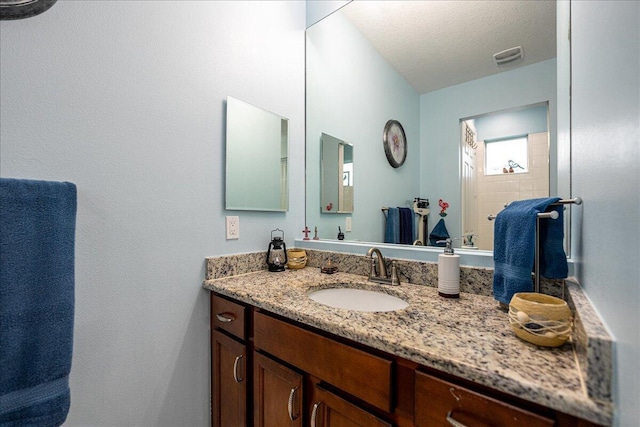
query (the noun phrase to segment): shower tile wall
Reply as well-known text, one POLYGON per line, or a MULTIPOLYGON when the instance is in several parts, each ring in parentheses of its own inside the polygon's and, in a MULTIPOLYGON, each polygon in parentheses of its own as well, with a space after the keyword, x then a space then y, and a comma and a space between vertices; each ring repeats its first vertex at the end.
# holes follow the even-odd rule
POLYGON ((494 242, 493 233, 493 221, 486 220, 489 214, 495 215, 504 208, 505 204, 511 201, 549 196, 548 132, 529 134, 528 153, 529 171, 525 173, 513 173, 485 176, 484 171, 484 143, 478 143, 476 163, 477 167, 477 184, 476 191, 478 204, 477 208, 478 216, 478 235, 476 239, 476 245, 482 250, 492 250, 494 242))

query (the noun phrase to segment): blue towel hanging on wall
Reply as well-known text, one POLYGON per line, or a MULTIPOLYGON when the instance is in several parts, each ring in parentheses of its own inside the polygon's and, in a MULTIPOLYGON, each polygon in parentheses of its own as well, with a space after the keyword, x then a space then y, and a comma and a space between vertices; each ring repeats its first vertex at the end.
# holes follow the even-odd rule
POLYGON ((0 426, 27 426, 52 427, 61 425, 66 419, 70 403, 69 377, 72 353, 74 308, 74 260, 76 205, 76 187, 73 183, 24 180, 1 178, 0 186, 0 343, 0 426))
MULTIPOLYGON (((493 291, 495 299, 508 305, 513 295, 518 292, 529 292, 533 290, 533 284, 531 274, 534 266, 535 252, 535 239, 537 214, 543 212, 552 204, 561 199, 556 197, 514 201, 496 216, 494 228, 494 266, 493 291)), ((545 273, 540 275, 550 278, 561 278, 566 277, 568 268, 562 243, 563 239, 563 223, 562 206, 558 206, 560 214, 559 219, 544 219, 540 221, 541 226, 540 235, 540 251, 541 259, 545 259, 544 263, 541 261, 541 268, 544 264, 545 273), (553 277, 544 274, 557 275, 563 277, 553 277)))

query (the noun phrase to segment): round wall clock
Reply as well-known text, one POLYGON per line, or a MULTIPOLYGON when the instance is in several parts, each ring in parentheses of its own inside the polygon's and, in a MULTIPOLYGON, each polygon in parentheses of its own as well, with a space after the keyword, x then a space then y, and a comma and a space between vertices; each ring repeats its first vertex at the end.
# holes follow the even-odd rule
POLYGON ((407 153, 407 143, 405 133, 401 124, 395 120, 389 120, 384 127, 383 138, 383 143, 386 157, 392 167, 397 168, 403 165, 405 161, 407 153))
POLYGON ((27 18, 37 15, 44 12, 50 8, 57 0, 0 0, 0 20, 11 20, 27 18))

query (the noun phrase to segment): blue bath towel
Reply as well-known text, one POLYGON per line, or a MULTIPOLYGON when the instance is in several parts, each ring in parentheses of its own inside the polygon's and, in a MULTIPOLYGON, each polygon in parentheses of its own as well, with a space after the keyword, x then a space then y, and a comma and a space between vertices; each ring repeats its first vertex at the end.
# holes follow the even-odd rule
MULTIPOLYGON (((531 274, 534 265, 535 251, 535 235, 537 214, 545 211, 550 204, 557 202, 560 198, 539 198, 512 202, 496 216, 494 228, 494 266, 493 291, 495 299, 505 304, 509 304, 512 296, 518 292, 529 292, 533 290, 533 285, 531 274)), ((545 219, 540 222, 557 221, 561 224, 562 216, 557 220, 545 219)), ((566 263, 566 256, 561 260, 556 261, 566 263)))
POLYGON ((399 232, 400 236, 399 243, 413 245, 414 237, 413 225, 414 221, 412 209, 401 207, 399 210, 399 232))
POLYGON ((34 426, 45 427, 61 425, 67 417, 70 401, 68 378, 70 372, 73 340, 74 293, 74 254, 76 203, 76 186, 70 183, 11 179, 1 178, 0 183, 0 418, 0 426, 34 426))
POLYGON ((444 247, 447 245, 444 243, 436 243, 439 241, 445 240, 451 237, 450 236, 447 229, 443 218, 441 218, 432 231, 429 236, 430 245, 435 246, 444 247))
POLYGON ((549 219, 540 221, 540 275, 546 278, 553 279, 562 279, 568 277, 568 266, 566 254, 564 250, 564 225, 563 218, 564 208, 561 204, 548 207, 547 211, 554 210, 558 212, 559 216, 557 220, 551 220, 549 219))
POLYGON ((400 229, 399 222, 400 224, 399 209, 397 208, 389 207, 387 213, 386 223, 385 228, 385 234, 384 243, 400 243, 400 229))

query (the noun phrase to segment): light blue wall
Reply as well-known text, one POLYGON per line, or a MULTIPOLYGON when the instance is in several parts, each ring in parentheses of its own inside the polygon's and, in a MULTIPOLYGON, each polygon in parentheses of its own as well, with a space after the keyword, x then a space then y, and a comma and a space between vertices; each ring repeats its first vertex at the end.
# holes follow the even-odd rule
POLYGON ((320 156, 319 140, 323 132, 353 145, 354 167, 354 191, 355 209, 352 216, 353 232, 346 232, 346 240, 371 240, 372 231, 383 241, 384 217, 381 211, 382 206, 405 206, 419 195, 419 95, 377 52, 363 36, 338 12, 323 20, 321 27, 311 27, 307 34, 307 116, 314 119, 307 121, 307 208, 306 212, 307 224, 311 229, 320 224, 319 237, 336 239, 339 226, 345 228, 345 214, 320 214, 319 178, 320 156), (381 137, 385 124, 389 119, 396 119, 403 125, 408 141, 408 156, 404 165, 397 169, 391 168, 385 156, 381 137))
POLYGON ((615 338, 614 397, 617 404, 617 426, 637 427, 640 419, 640 219, 640 35, 638 23, 640 19, 640 3, 636 1, 573 1, 571 10, 572 48, 572 174, 573 194, 584 198, 581 208, 573 210, 575 257, 577 261, 577 276, 586 293, 615 338))
POLYGON ((293 184, 304 182, 304 52, 305 2, 58 1, 47 13, 20 21, 0 21, 0 170, 3 177, 73 181, 78 187, 76 263, 76 308, 74 354, 71 381, 72 404, 67 426, 209 426, 209 383, 208 292, 202 289, 206 256, 266 250, 272 228, 285 229, 288 244, 304 226, 304 185, 293 184), (240 213, 240 240, 225 241, 224 215, 239 213, 224 211, 224 101, 230 95, 289 118, 292 190, 289 213, 240 213))
MULTIPOLYGON (((459 120, 487 113, 548 101, 550 120, 549 129, 551 137, 550 150, 555 152, 556 106, 556 60, 552 59, 524 67, 425 94, 420 97, 420 193, 434 202, 442 199, 448 202, 450 206, 445 222, 450 236, 461 236, 461 193, 459 180, 460 172, 460 131, 459 120)), ((556 163, 554 158, 550 163, 550 182, 555 182, 556 163)), ((435 215, 430 215, 429 229, 433 227, 440 218, 434 208, 435 215)), ((435 208, 438 203, 432 203, 435 208)))
POLYGON ((480 141, 520 136, 532 133, 546 132, 548 129, 548 117, 546 105, 515 111, 509 111, 498 114, 493 114, 481 117, 474 120, 474 124, 476 128, 478 140, 480 141))

